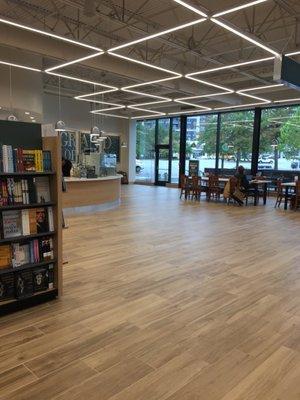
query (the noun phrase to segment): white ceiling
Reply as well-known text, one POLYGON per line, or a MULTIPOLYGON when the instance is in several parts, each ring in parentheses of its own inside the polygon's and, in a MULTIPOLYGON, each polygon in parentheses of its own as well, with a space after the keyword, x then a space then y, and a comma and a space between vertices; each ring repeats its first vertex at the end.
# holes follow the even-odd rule
MULTIPOLYGON (((185 0, 181 5, 175 0, 111 0, 95 1, 96 10, 92 18, 84 14, 84 0, 0 0, 0 18, 80 42, 98 49, 103 49, 105 53, 92 58, 81 59, 99 53, 96 49, 87 48, 29 31, 0 22, 0 44, 30 53, 39 54, 43 57, 43 71, 77 59, 82 61, 51 71, 57 74, 78 78, 115 88, 112 92, 81 99, 95 101, 94 108, 105 109, 104 113, 120 116, 135 117, 160 113, 177 113, 181 111, 201 111, 269 102, 300 97, 297 91, 281 86, 268 87, 277 83, 273 81, 273 59, 247 65, 185 77, 189 74, 248 61, 274 57, 273 53, 286 54, 300 50, 300 0, 270 0, 218 17, 218 21, 234 28, 234 33, 210 20, 211 15, 251 2, 232 0, 185 0), (185 24, 193 25, 115 50, 113 55, 108 50, 185 24), (166 79, 165 81, 131 88, 137 94, 119 89, 126 87, 166 79), (197 10, 209 15, 205 21, 199 22, 202 17, 197 10), (241 34, 254 39, 254 43, 240 36, 241 34), (117 110, 118 105, 125 107, 117 110), (187 9, 191 5, 195 10, 187 9), (246 90, 260 87, 256 90, 246 90), (177 101, 166 100, 182 99, 177 101)), ((72 97, 110 90, 106 87, 62 78, 60 82, 64 94, 72 97)), ((44 91, 57 93, 58 77, 44 73, 44 91)), ((0 56, 0 61, 13 62, 0 56)))

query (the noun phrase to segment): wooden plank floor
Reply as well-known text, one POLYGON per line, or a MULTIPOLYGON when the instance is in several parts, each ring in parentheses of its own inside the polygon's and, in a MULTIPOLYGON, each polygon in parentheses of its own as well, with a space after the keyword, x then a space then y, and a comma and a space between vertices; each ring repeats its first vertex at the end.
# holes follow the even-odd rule
POLYGON ((270 200, 268 206, 242 208, 213 203, 179 201, 177 189, 136 186, 122 187, 122 204, 119 209, 88 216, 77 216, 68 220, 70 228, 64 232, 64 250, 69 262, 64 268, 64 295, 62 299, 11 315, 0 318, 0 400, 84 400, 300 400, 300 242, 299 238, 300 214, 273 208, 274 200, 270 200))

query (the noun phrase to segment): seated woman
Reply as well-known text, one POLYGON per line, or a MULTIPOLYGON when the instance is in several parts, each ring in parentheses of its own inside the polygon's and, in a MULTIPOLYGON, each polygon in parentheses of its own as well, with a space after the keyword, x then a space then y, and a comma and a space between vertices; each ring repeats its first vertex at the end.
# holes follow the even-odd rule
POLYGON ((239 180, 239 185, 241 190, 243 191, 247 191, 250 187, 250 186, 249 182, 245 174, 245 170, 243 166, 239 166, 237 169, 237 171, 234 176, 239 180))

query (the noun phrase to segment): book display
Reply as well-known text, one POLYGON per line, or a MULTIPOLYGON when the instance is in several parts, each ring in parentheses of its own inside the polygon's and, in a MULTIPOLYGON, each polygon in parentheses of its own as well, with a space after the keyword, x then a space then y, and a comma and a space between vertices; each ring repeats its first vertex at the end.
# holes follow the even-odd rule
POLYGON ((34 148, 28 149, 20 147, 16 148, 9 143, 0 144, 0 314, 9 312, 55 298, 61 294, 61 198, 60 144, 57 137, 47 137, 42 139, 42 148, 34 148))

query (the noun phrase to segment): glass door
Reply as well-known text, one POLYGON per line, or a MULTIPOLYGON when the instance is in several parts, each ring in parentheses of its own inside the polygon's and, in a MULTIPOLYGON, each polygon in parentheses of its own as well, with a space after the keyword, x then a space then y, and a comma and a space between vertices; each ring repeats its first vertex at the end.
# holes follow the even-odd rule
POLYGON ((168 184, 170 181, 171 172, 170 153, 170 146, 168 145, 158 145, 157 144, 155 154, 156 152, 155 163, 155 184, 159 186, 165 186, 167 182, 168 184))

